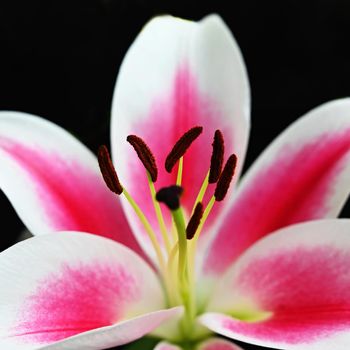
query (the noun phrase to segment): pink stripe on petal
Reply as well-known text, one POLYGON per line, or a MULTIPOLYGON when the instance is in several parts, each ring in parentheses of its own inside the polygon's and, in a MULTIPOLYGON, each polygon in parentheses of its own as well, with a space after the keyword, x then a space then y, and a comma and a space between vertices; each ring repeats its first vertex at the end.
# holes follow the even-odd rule
POLYGON ((91 262, 90 265, 80 265, 73 268, 68 265, 62 265, 60 273, 51 275, 40 282, 40 287, 23 302, 23 308, 19 313, 17 321, 19 325, 15 328, 13 336, 22 337, 24 341, 38 343, 51 343, 88 330, 111 325, 122 319, 125 313, 124 306, 132 303, 140 297, 140 291, 133 277, 126 269, 119 266, 103 265, 91 262))
POLYGON ((113 348, 130 343, 146 335, 161 325, 178 316, 182 311, 181 307, 176 307, 171 309, 161 310, 144 314, 140 316, 124 321, 114 325, 92 330, 58 342, 44 348, 48 350, 67 349, 71 350, 102 349, 113 348))
MULTIPOLYGON (((184 156, 184 168, 182 185, 185 190, 182 199, 182 204, 189 214, 192 210, 193 204, 202 183, 209 169, 213 138, 215 130, 221 128, 225 138, 225 145, 228 152, 232 149, 233 140, 232 136, 232 132, 222 125, 223 116, 218 105, 208 96, 201 92, 195 77, 188 64, 183 64, 176 73, 173 90, 168 98, 154 102, 154 109, 148 119, 157 121, 157 125, 151 130, 145 128, 148 133, 147 136, 156 154, 163 171, 158 186, 165 186, 176 182, 177 168, 173 170, 173 175, 170 177, 166 176, 164 169, 165 158, 177 140, 188 130, 194 126, 204 126, 203 132, 199 137, 191 146, 184 156), (161 137, 153 137, 161 124, 164 131, 161 137)), ((212 195, 215 187, 211 186, 205 198, 204 202, 208 201, 212 195)), ((213 214, 209 219, 209 222, 216 216, 213 214)))
POLYGON ((307 345, 330 340, 343 332, 349 334, 350 324, 350 277, 349 273, 350 259, 350 220, 323 220, 304 224, 295 225, 277 232, 260 241, 245 253, 228 272, 212 300, 209 310, 228 312, 233 316, 246 315, 266 315, 257 321, 246 322, 223 315, 206 315, 201 319, 210 329, 224 335, 244 341, 251 341, 259 345, 285 348, 286 344, 303 348, 307 345))
POLYGON ((0 300, 0 348, 32 349, 51 344, 53 348, 77 349, 87 348, 102 349, 127 343, 136 339, 153 330, 170 317, 174 316, 182 310, 164 310, 165 302, 162 288, 157 275, 138 255, 119 243, 94 235, 70 231, 57 234, 40 235, 21 242, 6 250, 0 254, 0 300), (61 347, 56 342, 65 342, 61 347))
MULTIPOLYGON (((0 141, 1 148, 16 162, 30 179, 30 183, 39 202, 40 208, 44 213, 43 219, 48 230, 56 231, 65 230, 71 230, 88 232, 116 240, 130 247, 134 250, 140 252, 139 248, 130 229, 117 198, 110 193, 103 182, 100 174, 86 167, 77 160, 65 158, 54 152, 49 152, 22 144, 10 141, 2 137, 0 141)), ((29 223, 30 228, 36 234, 38 230, 29 223)))
POLYGON ((300 248, 291 252, 287 250, 269 257, 255 260, 241 272, 237 282, 240 286, 240 292, 247 296, 251 296, 254 300, 258 299, 260 309, 273 311, 273 317, 259 325, 254 326, 259 338, 269 339, 272 335, 275 340, 291 343, 311 342, 320 337, 326 336, 335 331, 350 329, 350 301, 349 280, 342 277, 348 274, 348 269, 350 258, 350 253, 326 247, 321 247, 316 249, 300 248))
POLYGON ((214 241, 208 258, 205 263, 205 268, 207 272, 221 273, 246 249, 255 242, 271 232, 294 223, 332 216, 334 211, 334 197, 341 188, 337 188, 340 176, 344 174, 344 169, 348 164, 350 145, 350 128, 337 133, 323 133, 309 142, 302 144, 287 144, 279 150, 270 162, 254 173, 254 177, 249 178, 249 183, 244 184, 218 235, 214 241))

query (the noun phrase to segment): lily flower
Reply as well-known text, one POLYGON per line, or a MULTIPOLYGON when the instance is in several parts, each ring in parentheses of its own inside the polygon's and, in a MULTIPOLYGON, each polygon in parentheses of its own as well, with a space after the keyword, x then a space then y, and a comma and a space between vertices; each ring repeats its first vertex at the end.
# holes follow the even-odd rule
POLYGON ((0 348, 14 350, 45 349, 93 350, 126 344, 149 334, 160 338, 156 350, 196 349, 201 350, 239 350, 230 339, 281 349, 349 349, 350 342, 350 219, 336 219, 348 196, 350 187, 350 99, 341 99, 324 104, 303 116, 278 137, 258 159, 241 181, 237 183, 246 152, 250 123, 250 97, 247 73, 239 48, 227 27, 217 15, 211 15, 196 23, 167 16, 157 17, 147 24, 130 48, 120 69, 113 100, 111 135, 112 161, 106 146, 99 148, 98 159, 74 137, 59 127, 38 117, 18 112, 1 112, 0 117, 0 185, 26 226, 35 236, 0 253, 0 348))

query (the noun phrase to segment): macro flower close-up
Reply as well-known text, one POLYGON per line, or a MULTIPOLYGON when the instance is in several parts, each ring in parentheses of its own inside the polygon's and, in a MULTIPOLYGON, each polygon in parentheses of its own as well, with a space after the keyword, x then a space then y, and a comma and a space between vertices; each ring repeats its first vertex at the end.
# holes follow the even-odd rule
POLYGON ((350 187, 350 97, 329 101, 311 110, 291 125, 275 139, 241 177, 248 144, 250 128, 250 85, 242 54, 230 30, 219 15, 212 14, 196 22, 166 15, 153 18, 146 24, 130 47, 121 65, 114 91, 111 114, 111 145, 100 147, 96 156, 75 137, 50 121, 22 112, 0 111, 0 187, 33 237, 23 240, 0 253, 0 348, 7 350, 59 349, 74 350, 101 350, 131 343, 146 336, 156 339, 155 350, 238 350, 245 347, 234 341, 279 349, 349 349, 350 342, 350 220, 337 218, 348 198, 350 187))

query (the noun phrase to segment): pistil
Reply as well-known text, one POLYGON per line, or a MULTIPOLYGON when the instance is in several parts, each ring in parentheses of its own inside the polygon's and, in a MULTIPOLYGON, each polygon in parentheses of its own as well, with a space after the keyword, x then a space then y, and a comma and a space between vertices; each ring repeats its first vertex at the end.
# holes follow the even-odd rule
POLYGON ((183 281, 186 275, 187 271, 187 247, 186 226, 182 210, 180 206, 180 197, 183 193, 183 189, 179 186, 176 185, 163 188, 157 192, 156 197, 157 201, 163 203, 167 206, 170 211, 176 227, 178 238, 178 242, 177 242, 179 254, 178 272, 180 281, 183 281))
POLYGON ((170 211, 177 231, 178 239, 177 246, 178 244, 178 272, 179 290, 182 301, 185 308, 185 315, 183 323, 183 329, 186 334, 190 334, 193 326, 193 321, 195 317, 196 311, 195 312, 194 294, 192 291, 189 273, 187 249, 187 238, 186 225, 182 210, 180 206, 180 198, 183 192, 182 188, 176 185, 163 188, 157 193, 156 197, 158 201, 164 203, 170 211))

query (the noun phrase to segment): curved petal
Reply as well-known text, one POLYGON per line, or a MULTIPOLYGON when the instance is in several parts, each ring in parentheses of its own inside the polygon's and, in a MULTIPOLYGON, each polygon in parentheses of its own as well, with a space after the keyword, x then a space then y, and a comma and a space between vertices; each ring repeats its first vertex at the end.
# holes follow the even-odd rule
POLYGON ((217 235, 209 248, 204 266, 205 274, 219 275, 246 249, 260 238, 273 231, 291 224, 316 219, 337 217, 349 194, 350 182, 350 99, 342 99, 327 103, 313 110, 292 125, 273 142, 259 158, 245 177, 239 189, 234 203, 217 235))
POLYGON ((226 340, 219 338, 209 338, 211 339, 205 341, 199 345, 196 349, 197 350, 242 350, 242 348, 226 340))
POLYGON ((106 187, 99 172, 97 160, 92 153, 75 138, 59 127, 43 119, 28 114, 16 112, 0 112, 0 187, 8 197, 20 217, 30 231, 34 234, 39 234, 63 230, 75 230, 93 233, 114 239, 138 251, 139 249, 123 213, 119 202, 106 187))
MULTIPOLYGON (((204 132, 193 144, 184 157, 183 185, 185 192, 182 201, 186 210, 191 211, 196 196, 209 168, 211 152, 211 145, 215 129, 221 129, 224 134, 228 152, 235 152, 243 163, 248 138, 250 99, 247 75, 240 51, 228 28, 218 16, 212 15, 197 23, 167 16, 158 17, 149 22, 141 32, 129 50, 121 67, 115 90, 112 113, 112 147, 114 159, 122 182, 135 198, 156 228, 156 223, 144 169, 131 147, 126 142, 127 135, 136 134, 145 140, 155 155, 159 167, 158 188, 176 183, 176 168, 171 176, 164 171, 165 158, 179 137, 191 127, 202 124, 204 132)), ((139 233, 138 241, 147 249, 149 243, 132 212, 125 206, 126 212, 134 231, 139 233)))
POLYGON ((298 224, 282 229, 258 242, 245 252, 229 270, 218 286, 207 309, 216 312, 203 315, 200 321, 211 330, 220 334, 247 342, 269 347, 287 349, 349 349, 350 342, 350 219, 330 219, 298 224))
POLYGON ((112 326, 105 327, 80 334, 45 347, 40 348, 46 350, 98 350, 125 344, 129 343, 144 336, 164 322, 180 312, 180 307, 170 309, 152 312, 117 324, 112 326))
POLYGON ((37 236, 17 244, 0 254, 0 301, 0 348, 23 349, 33 349, 63 341, 62 346, 56 347, 62 349, 100 349, 123 344, 136 339, 151 331, 168 318, 176 314, 177 310, 154 312, 165 307, 163 292, 157 277, 152 270, 139 256, 120 244, 104 238, 84 233, 72 232, 61 232, 60 234, 37 236))

